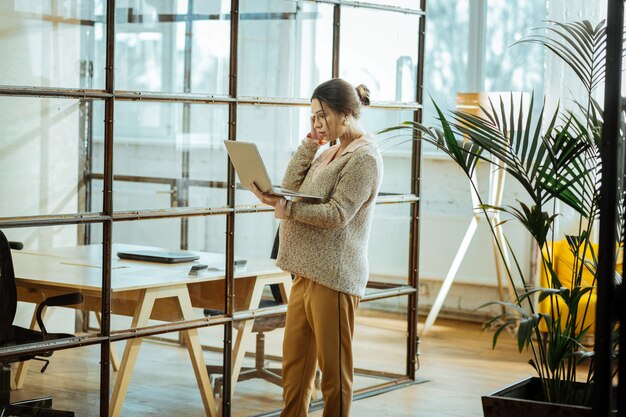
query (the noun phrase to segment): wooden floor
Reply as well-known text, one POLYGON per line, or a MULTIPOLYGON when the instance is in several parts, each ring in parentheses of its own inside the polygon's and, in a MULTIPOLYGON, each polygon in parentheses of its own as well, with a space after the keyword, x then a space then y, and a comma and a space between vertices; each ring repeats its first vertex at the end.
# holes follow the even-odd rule
MULTIPOLYGON (((514 336, 503 334, 495 351, 491 349, 491 333, 482 333, 480 324, 440 319, 430 333, 421 339, 418 377, 430 379, 426 383, 414 385, 358 401, 353 404, 353 416, 399 417, 410 416, 426 417, 431 416, 482 416, 480 396, 533 373, 526 361, 529 355, 517 353, 514 336)), ((121 416, 203 416, 203 410, 193 372, 185 349, 168 343, 150 341, 143 343, 121 416)), ((32 362, 24 389, 13 393, 13 400, 52 394, 56 408, 74 409, 77 417, 99 415, 99 346, 55 352, 45 374, 39 374, 40 363, 32 362)), ((365 316, 358 316, 355 340, 356 367, 399 373, 404 372, 406 323, 400 319, 365 316)), ((278 409, 281 405, 281 389, 265 381, 254 380, 239 383, 233 402, 233 416, 250 416, 278 409)), ((267 334, 268 354, 279 354, 281 341, 280 332, 267 334)), ((204 341, 221 341, 221 328, 202 329, 204 341)), ((357 377, 354 384, 358 388, 375 384, 377 379, 357 377)), ((206 362, 218 364, 221 360, 221 354, 206 352, 206 362)), ((322 411, 314 411, 311 416, 322 416, 322 411)), ((116 350, 123 352, 121 344, 116 350)))

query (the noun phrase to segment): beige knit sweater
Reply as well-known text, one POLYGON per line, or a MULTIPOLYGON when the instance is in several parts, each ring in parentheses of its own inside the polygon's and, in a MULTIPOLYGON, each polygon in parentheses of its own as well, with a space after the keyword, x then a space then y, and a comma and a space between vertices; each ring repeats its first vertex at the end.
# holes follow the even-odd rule
POLYGON ((377 146, 368 135, 352 142, 345 150, 326 166, 325 161, 337 151, 336 146, 323 151, 314 161, 318 146, 306 140, 301 144, 288 165, 283 182, 283 188, 323 197, 323 202, 317 203, 302 199, 291 201, 287 204, 285 218, 280 225, 280 247, 276 263, 282 269, 312 280, 343 293, 363 296, 369 275, 367 254, 369 236, 375 204, 375 199, 382 179, 383 167, 382 159, 377 146))

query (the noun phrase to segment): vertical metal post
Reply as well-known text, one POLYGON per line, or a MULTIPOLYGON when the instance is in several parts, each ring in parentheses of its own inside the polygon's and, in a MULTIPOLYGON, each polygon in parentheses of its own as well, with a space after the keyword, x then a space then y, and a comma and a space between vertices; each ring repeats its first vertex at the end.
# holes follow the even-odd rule
POLYGON ((476 92, 484 91, 485 75, 486 40, 487 0, 476 0, 469 2, 470 14, 470 24, 469 22, 470 32, 468 38, 468 56, 467 87, 469 91, 476 92))
MULTIPOLYGON (((626 417, 626 354, 622 354, 626 351, 626 331, 623 330, 626 322, 626 284, 622 281, 616 290, 615 304, 618 310, 617 312, 620 329, 619 335, 619 347, 620 353, 618 359, 618 378, 617 403, 618 417, 626 417)), ((611 35, 616 42, 618 40, 617 32, 622 30, 624 11, 624 5, 623 0, 621 0, 615 6, 617 10, 607 11, 609 13, 613 12, 612 19, 607 23, 614 29, 611 35)), ((618 45, 613 45, 613 59, 618 58, 618 68, 613 68, 610 78, 617 76, 617 80, 621 81, 621 60, 618 55, 623 47, 623 41, 618 45)), ((622 129, 624 125, 623 121, 626 104, 624 98, 620 98, 620 104, 617 116, 618 122, 622 116, 622 129)), ((618 86, 617 90, 613 90, 613 95, 618 93, 622 90, 618 86)), ((625 176, 619 180, 626 181, 626 172, 621 173, 625 176)), ((622 261, 622 278, 624 275, 624 266, 622 261)), ((624 212, 626 217, 626 200, 625 203, 624 212)), ((621 257, 624 257, 624 252, 622 247, 621 257)), ((609 75, 607 71, 607 84, 609 75)), ((625 160, 623 166, 626 167, 626 162, 625 160)), ((607 42, 607 50, 610 48, 607 42)), ((623 245, 625 242, 618 242, 623 245)))
POLYGON ((340 37, 341 10, 341 6, 339 4, 335 4, 334 8, 333 19, 333 38, 332 65, 332 78, 336 78, 339 77, 340 37))
MULTIPOLYGON (((224 303, 224 308, 227 315, 232 318, 234 311, 234 250, 235 228, 235 213, 229 213, 226 217, 226 269, 224 303)), ((223 390, 222 401, 223 417, 231 417, 231 399, 232 384, 237 381, 232 381, 232 352, 233 322, 229 321, 224 324, 223 390)), ((238 49, 239 5, 239 0, 231 0, 230 55, 229 82, 229 97, 237 98, 238 49)), ((235 208, 235 173, 232 164, 228 158, 228 173, 227 206, 235 208)), ((229 140, 236 140, 237 132, 237 101, 229 103, 229 140)))
MULTIPOLYGON (((93 99, 88 99, 86 105, 86 113, 87 127, 85 145, 85 170, 83 179, 85 190, 84 199, 85 197, 85 212, 92 212, 92 204, 93 182, 92 178, 93 168, 93 131, 94 103, 93 99)), ((92 225, 88 223, 83 230, 83 244, 87 244, 91 243, 91 237, 92 225)))
MULTIPOLYGON (((416 291, 408 296, 407 315, 407 350, 406 373, 412 379, 416 379, 416 374, 419 338, 417 330, 418 320, 419 264, 419 237, 420 201, 411 204, 411 224, 409 244, 409 283, 416 291)), ((419 24, 418 45, 416 80, 416 102, 422 104, 423 98, 423 75, 425 48, 425 15, 421 15, 419 24)), ((412 154, 411 179, 411 192, 419 197, 420 193, 421 165, 421 142, 414 136, 412 154)), ((423 109, 414 111, 414 121, 421 124, 423 109)), ((420 5, 421 10, 425 12, 426 8, 426 0, 421 0, 420 5)))
MULTIPOLYGON (((190 140, 189 136, 190 132, 190 112, 191 104, 186 101, 183 105, 183 120, 182 131, 183 135, 182 142, 182 158, 181 181, 178 182, 177 191, 177 207, 187 207, 189 204, 189 188, 188 181, 190 174, 190 140)), ((183 86, 183 90, 186 94, 191 92, 191 75, 192 53, 193 31, 193 24, 192 17, 194 0, 188 0, 185 24, 184 59, 184 66, 183 70, 184 74, 183 86)), ((181 227, 180 248, 184 250, 188 249, 188 245, 189 219, 184 216, 181 220, 181 227)))
POLYGON ((619 132, 619 116, 621 109, 621 70, 623 35, 623 0, 609 0, 607 10, 606 80, 601 148, 602 168, 602 180, 600 192, 600 221, 599 260, 597 286, 597 304, 595 342, 595 358, 596 376, 594 386, 594 400, 593 407, 595 416, 601 417, 610 415, 612 379, 611 354, 611 336, 613 324, 612 312, 614 305, 614 283, 617 204, 617 140, 619 132))
POLYGON ((617 413, 618 417, 626 417, 626 354, 624 354, 626 347, 626 331, 623 331, 626 320, 626 288, 623 280, 617 289, 617 295, 615 305, 619 308, 618 317, 620 326, 619 343, 620 354, 618 359, 617 368, 618 373, 617 402, 617 413))
MULTIPOLYGON (((103 203, 103 213, 108 216, 112 216, 113 212, 113 164, 114 116, 115 96, 110 96, 105 99, 104 158, 103 203)), ((110 337, 111 291, 111 283, 112 217, 103 223, 102 266, 101 334, 106 337, 110 337)), ((114 94, 114 77, 115 73, 114 64, 115 40, 115 0, 108 0, 107 4, 106 27, 106 56, 105 79, 105 91, 114 94)), ((101 366, 100 371, 101 375, 100 388, 100 417, 109 417, 110 361, 110 352, 111 342, 108 338, 101 346, 101 366)))

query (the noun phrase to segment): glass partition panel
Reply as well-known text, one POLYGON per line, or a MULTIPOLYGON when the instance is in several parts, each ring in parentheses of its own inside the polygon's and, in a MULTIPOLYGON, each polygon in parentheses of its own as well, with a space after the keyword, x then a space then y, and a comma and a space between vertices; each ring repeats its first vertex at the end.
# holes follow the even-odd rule
POLYGON ((100 406, 100 344, 56 351, 49 359, 49 365, 42 374, 41 369, 44 364, 40 361, 32 360, 23 363, 29 364, 21 388, 11 391, 10 398, 11 402, 23 402, 48 397, 52 397, 52 410, 73 412, 75 417, 90 417, 98 414, 100 406))
MULTIPOLYGON (((387 382, 393 376, 401 376, 406 374, 407 324, 407 296, 402 296, 361 303, 356 313, 353 346, 353 352, 355 373, 353 389, 357 390, 387 382)), ((368 413, 362 411, 356 414, 364 415, 368 413)), ((359 402, 355 402, 355 408, 359 402)))
MULTIPOLYGON (((169 323, 202 319, 211 315, 220 315, 224 309, 224 299, 225 251, 224 246, 225 216, 209 216, 192 218, 177 218, 113 223, 113 238, 111 290, 112 309, 111 332, 124 332, 130 329, 161 325, 165 329, 169 323), (182 236, 188 236, 186 242, 182 236)), ((90 239, 91 244, 83 247, 81 254, 84 264, 101 264, 101 230, 91 230, 90 239)), ((92 313, 90 317, 92 328, 100 321, 98 316, 92 313)))
POLYGON ((243 0, 240 4, 238 90, 239 95, 244 96, 309 98, 316 85, 332 77, 332 33, 333 5, 271 0, 261 2, 253 0, 243 0))
MULTIPOLYGON (((268 173, 274 185, 280 185, 290 159, 302 140, 310 130, 310 107, 304 107, 252 106, 242 105, 238 107, 238 123, 237 140, 256 143, 268 173)), ((237 204, 257 204, 258 200, 252 193, 246 190, 238 190, 236 197, 237 204)))
POLYGON ((122 90, 172 92, 186 92, 191 91, 199 93, 226 94, 228 90, 229 32, 228 16, 220 13, 224 6, 219 2, 210 2, 211 6, 202 8, 202 13, 194 13, 191 7, 191 2, 181 0, 165 2, 146 2, 122 1, 116 3, 117 17, 115 54, 116 68, 116 88, 122 90), (185 28, 189 21, 192 28, 185 28))
POLYGON ((235 260, 236 264, 235 273, 235 306, 237 310, 247 310, 262 307, 272 307, 286 302, 281 294, 283 289, 290 284, 291 280, 289 274, 283 272, 276 266, 274 246, 278 247, 278 233, 279 221, 274 218, 274 212, 240 214, 236 216, 235 251, 235 260), (260 305, 257 299, 261 299, 260 305))
MULTIPOLYGON (((282 181, 288 162, 302 140, 310 130, 310 107, 248 106, 239 106, 238 111, 238 140, 256 143, 273 185, 280 185, 282 181)), ((400 111, 396 109, 389 110, 370 108, 364 108, 360 121, 362 128, 371 134, 381 150, 384 164, 384 175, 380 190, 381 194, 410 194, 411 172, 412 138, 409 130, 382 134, 378 134, 382 129, 400 124, 401 122, 413 119, 413 111, 400 111)), ((236 204, 255 204, 259 202, 253 194, 246 190, 238 190, 236 204)))
MULTIPOLYGON (((514 45, 518 40, 531 34, 541 36, 546 32, 542 29, 533 29, 540 26, 546 20, 547 12, 545 4, 538 2, 529 2, 520 4, 494 3, 487 8, 486 26, 485 91, 520 91, 533 92, 537 104, 544 96, 544 65, 545 49, 542 45, 526 43, 514 45), (503 25, 502 22, 511 22, 511 25, 503 25)), ((541 106, 535 105, 533 120, 539 117, 541 106)), ((524 98, 524 106, 528 106, 530 99, 524 98)))
MULTIPOLYGON (((424 74, 428 74, 424 79, 424 105, 423 124, 430 126, 439 126, 438 115, 432 101, 447 115, 447 111, 455 108, 457 92, 468 91, 468 39, 470 35, 470 0, 442 0, 428 3, 428 23, 426 27, 424 69, 424 74)), ((434 146, 424 143, 425 147, 430 151, 436 151, 434 146)))
POLYGON ((104 65, 94 65, 94 62, 104 62, 104 49, 95 47, 96 39, 103 41, 103 25, 95 20, 96 8, 93 1, 79 0, 71 2, 4 1, 0 3, 0 30, 3 34, 0 38, 0 50, 3 58, 0 64, 0 84, 26 86, 102 89, 104 86, 104 65))
MULTIPOLYGON (((125 331, 132 328, 159 326, 167 327, 168 323, 202 319, 206 316, 220 314, 204 311, 208 309, 220 311, 224 310, 225 243, 224 231, 225 216, 209 216, 196 218, 176 218, 114 223, 113 232, 112 275, 112 331, 125 331), (139 317, 150 311, 151 315, 139 317), (142 308, 149 309, 140 314, 142 308), (156 300, 151 307, 151 299, 156 300)), ((101 242, 103 237, 93 232, 91 242, 101 242)))
MULTIPOLYGON (((206 206, 203 202, 209 201, 219 206, 225 205, 225 186, 227 175, 227 161, 223 142, 228 136, 227 126, 228 116, 228 106, 172 103, 138 102, 117 102, 116 109, 114 184, 114 210, 161 209, 176 207, 188 207, 196 203, 206 206), (190 196, 191 187, 207 188, 203 199, 193 201, 190 196)), ((95 161, 103 161, 103 132, 97 128, 94 148, 95 161)), ((94 206, 100 205, 102 181, 95 181, 94 186, 94 206)), ((94 165, 94 172, 103 173, 103 167, 102 162, 94 165)))
POLYGON ((413 102, 416 97, 416 76, 418 65, 418 44, 419 16, 401 13, 359 8, 343 7, 341 16, 340 77, 355 85, 364 84, 370 89, 372 101, 390 101, 413 102), (386 34, 383 38, 380 33, 386 34))
POLYGON ((386 128, 398 125, 403 122, 413 120, 413 111, 394 109, 390 110, 367 108, 363 111, 360 122, 363 128, 373 136, 380 149, 383 160, 384 168, 383 181, 380 188, 380 195, 393 194, 409 194, 411 190, 412 142, 412 134, 410 130, 402 130, 383 134, 377 133, 386 128))
POLYGON ((190 91, 196 93, 207 93, 224 95, 228 94, 228 83, 230 52, 230 1, 226 0, 214 1, 207 2, 193 2, 195 20, 192 25, 191 41, 191 86, 190 91))
MULTIPOLYGON (((68 299, 69 308, 55 307, 45 308, 42 314, 47 332, 60 333, 68 337, 77 332, 82 332, 81 315, 76 308, 80 309, 82 305, 99 310, 102 279, 101 245, 95 250, 84 245, 87 227, 97 233, 101 233, 102 227, 99 223, 91 225, 76 225, 33 228, 6 229, 2 231, 10 243, 12 253, 2 253, 0 256, 12 258, 17 293, 17 311, 13 324, 23 327, 30 327, 34 324, 32 320, 35 316, 35 306, 51 296, 70 294, 79 294, 68 299), (86 292, 84 303, 79 295, 86 292)), ((4 279, 11 279, 7 271, 2 271, 4 279)), ((100 326, 95 326, 94 330, 98 330, 100 326)))
POLYGON ((284 328, 284 316, 280 317, 269 317, 256 319, 253 324, 250 320, 235 322, 233 334, 245 331, 246 323, 251 329, 250 334, 246 337, 245 344, 241 347, 243 359, 239 381, 233 382, 235 389, 231 406, 232 416, 252 416, 259 415, 280 409, 284 406, 283 393, 280 376, 282 367, 282 347, 284 328), (251 379, 257 363, 263 363, 265 372, 251 379))
POLYGON ((89 127, 92 120, 103 120, 103 107, 90 100, 18 97, 4 96, 0 98, 0 124, 4 127, 0 142, 0 209, 0 217, 64 214, 91 211, 84 203, 87 190, 85 167, 88 163, 91 134, 89 127))
MULTIPOLYGON (((6 284, 0 295, 0 302, 10 310, 15 306, 15 314, 1 316, 3 330, 8 326, 11 330, 0 335, 0 363, 5 373, 5 365, 10 365, 8 372, 18 389, 10 392, 10 401, 15 402, 48 396, 52 396, 54 409, 74 411, 76 416, 88 416, 99 407, 100 357, 99 345, 67 349, 67 342, 87 341, 99 334, 99 326, 96 322, 89 330, 82 312, 88 309, 100 311, 101 300, 102 266, 100 258, 84 258, 83 226, 71 225, 37 228, 3 229, 2 232, 10 243, 11 250, 0 249, 0 278, 6 283, 13 281, 16 289, 15 298, 10 297, 6 284), (35 347, 50 349, 46 352, 35 355, 24 350, 35 347), (5 268, 10 258, 13 268, 13 275, 5 268), (35 356, 44 357, 49 363, 33 360, 35 356), (37 324, 38 317, 43 326, 37 324)), ((101 225, 93 224, 92 229, 101 229, 101 225)))
POLYGON ((368 253, 370 269, 370 281, 408 285, 409 262, 410 218, 410 204, 378 204, 375 209, 370 235, 368 253))
MULTIPOLYGON (((222 363, 222 352, 202 352, 198 335, 209 332, 209 336, 223 338, 223 332, 214 332, 215 327, 187 330, 188 336, 183 336, 184 332, 180 332, 181 338, 193 340, 193 347, 201 354, 192 358, 190 344, 173 343, 169 340, 177 340, 179 332, 166 333, 160 336, 165 340, 155 338, 131 339, 112 344, 120 356, 125 344, 141 341, 141 345, 132 369, 132 375, 126 388, 118 391, 126 394, 121 401, 116 401, 117 388, 116 379, 121 373, 111 371, 110 380, 112 391, 111 412, 119 412, 121 416, 149 416, 153 415, 180 416, 211 416, 209 409, 204 407, 205 401, 211 406, 217 407, 212 391, 206 365, 222 363), (198 375, 193 371, 197 365, 198 375)), ((126 366, 122 361, 120 367, 126 366)))
POLYGON ((187 92, 217 94, 228 94, 228 74, 230 55, 230 39, 229 6, 225 9, 226 1, 211 1, 199 5, 185 0, 177 0, 165 2, 136 2, 127 0, 116 2, 117 18, 115 51, 116 87, 121 90, 171 92, 187 92))

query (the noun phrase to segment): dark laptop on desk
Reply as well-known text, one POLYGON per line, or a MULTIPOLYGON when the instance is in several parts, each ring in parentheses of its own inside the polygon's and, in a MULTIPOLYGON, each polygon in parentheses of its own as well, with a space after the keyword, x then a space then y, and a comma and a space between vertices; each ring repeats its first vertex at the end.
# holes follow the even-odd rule
POLYGON ((127 251, 121 251, 117 252, 117 256, 121 259, 125 259, 143 261, 165 263, 175 263, 190 262, 199 259, 199 256, 189 252, 179 251, 155 250, 129 250, 127 251))

